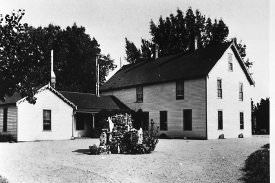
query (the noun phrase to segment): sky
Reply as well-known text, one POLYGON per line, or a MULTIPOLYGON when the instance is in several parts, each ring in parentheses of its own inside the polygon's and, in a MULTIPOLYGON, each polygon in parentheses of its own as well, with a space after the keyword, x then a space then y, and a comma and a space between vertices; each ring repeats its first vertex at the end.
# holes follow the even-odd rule
POLYGON ((25 9, 25 15, 22 21, 34 26, 46 26, 51 23, 63 27, 70 26, 75 23, 86 28, 86 33, 97 40, 103 53, 109 54, 118 66, 116 70, 109 75, 108 78, 118 70, 120 66, 120 57, 123 65, 128 63, 125 60, 125 37, 134 42, 136 46, 140 47, 141 38, 150 39, 149 28, 149 23, 151 19, 157 24, 159 16, 166 17, 180 9, 185 12, 191 6, 193 10, 199 9, 201 13, 212 19, 217 18, 222 18, 229 28, 229 37, 235 37, 247 45, 247 57, 254 62, 251 72, 256 84, 252 94, 253 100, 257 102, 261 98, 269 97, 270 82, 269 71, 270 17, 270 5, 268 0, 170 0, 7 0, 0 0, 0 14, 10 14, 12 10, 25 9))

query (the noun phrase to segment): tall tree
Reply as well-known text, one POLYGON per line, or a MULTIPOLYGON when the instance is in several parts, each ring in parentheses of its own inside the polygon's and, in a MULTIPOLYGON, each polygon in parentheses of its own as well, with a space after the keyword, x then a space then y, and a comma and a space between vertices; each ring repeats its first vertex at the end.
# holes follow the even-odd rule
POLYGON ((0 60, 0 99, 3 100, 5 95, 12 95, 15 91, 19 91, 23 96, 28 96, 28 100, 31 102, 34 102, 33 98, 35 86, 37 84, 37 80, 31 78, 36 78, 38 74, 38 68, 42 59, 41 54, 40 55, 41 50, 33 40, 32 36, 29 36, 28 31, 31 28, 26 24, 22 24, 21 21, 25 13, 23 10, 18 10, 20 11, 14 12, 10 15, 1 15, 0 22, 0 60))
MULTIPOLYGON (((134 54, 126 45, 126 51, 127 55, 132 55, 131 59, 131 63, 136 62, 134 61, 146 54, 148 59, 148 55, 152 55, 154 50, 152 45, 157 44, 159 47, 159 56, 165 56, 182 52, 187 52, 195 50, 195 46, 198 48, 203 48, 209 45, 213 45, 217 44, 222 43, 228 40, 229 29, 222 19, 216 20, 218 19, 211 20, 210 18, 206 18, 199 10, 193 11, 191 7, 189 7, 184 15, 182 11, 178 9, 176 15, 172 14, 166 18, 160 17, 157 24, 150 20, 150 33, 152 37, 151 40, 153 41, 147 41, 142 38, 142 45, 141 54, 134 54), (196 45, 195 44, 195 40, 197 40, 196 45), (151 43, 149 44, 143 44, 145 43, 151 43)), ((241 53, 241 55, 244 59, 246 56, 245 52, 246 46, 241 44, 241 42, 237 44, 237 48, 241 53)), ((252 67, 252 63, 247 59, 245 59, 245 62, 248 67, 252 67)), ((131 46, 138 50, 136 46, 133 43, 131 46)))
POLYGON ((20 23, 25 11, 20 10, 11 14, 13 15, 6 15, 5 19, 1 19, 0 30, 1 35, 0 64, 0 99, 3 100, 5 95, 12 95, 15 91, 19 92, 22 96, 27 96, 30 102, 34 102, 34 98, 32 97, 35 93, 37 88, 49 82, 50 80, 50 50, 54 49, 54 68, 57 78, 56 89, 61 90, 88 92, 95 92, 95 57, 99 54, 100 74, 100 82, 103 83, 106 79, 108 72, 116 67, 113 62, 110 56, 101 54, 100 46, 94 37, 91 39, 89 35, 85 33, 85 28, 75 25, 62 29, 58 26, 52 25, 36 28, 20 23))
POLYGON ((135 63, 137 59, 141 57, 141 53, 139 49, 136 47, 134 43, 130 41, 126 38, 125 37, 126 46, 125 44, 126 53, 126 57, 125 59, 130 63, 135 63))

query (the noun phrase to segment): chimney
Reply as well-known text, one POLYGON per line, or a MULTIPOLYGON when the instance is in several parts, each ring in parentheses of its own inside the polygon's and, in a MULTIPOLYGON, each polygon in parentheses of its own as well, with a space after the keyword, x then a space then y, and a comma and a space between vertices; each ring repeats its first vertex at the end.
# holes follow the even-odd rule
POLYGON ((100 96, 99 93, 99 68, 98 57, 100 56, 96 55, 96 96, 99 97, 100 96))
POLYGON ((51 85, 54 89, 55 87, 56 82, 56 78, 53 68, 53 50, 51 50, 51 85))
POLYGON ((158 60, 159 54, 159 48, 158 44, 155 44, 155 56, 154 54, 156 60, 157 58, 158 60))

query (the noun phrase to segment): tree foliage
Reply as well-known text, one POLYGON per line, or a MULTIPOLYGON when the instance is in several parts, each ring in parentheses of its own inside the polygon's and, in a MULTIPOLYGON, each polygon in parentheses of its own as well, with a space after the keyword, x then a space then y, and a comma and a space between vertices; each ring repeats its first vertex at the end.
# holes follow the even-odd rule
POLYGON ((135 63, 136 59, 137 59, 141 57, 141 53, 139 49, 136 47, 134 43, 130 41, 126 38, 125 37, 126 46, 125 44, 126 54, 126 60, 130 63, 135 63))
POLYGON ((100 74, 100 83, 104 82, 109 71, 115 68, 113 61, 110 56, 101 54, 100 46, 95 38, 91 38, 85 31, 84 27, 74 24, 63 29, 58 26, 49 24, 47 27, 33 27, 21 21, 25 13, 22 9, 17 12, 14 12, 10 15, 1 18, 0 25, 0 33, 1 37, 0 48, 0 99, 3 100, 5 95, 11 95, 15 92, 19 92, 23 96, 27 96, 30 102, 34 102, 33 97, 37 88, 42 85, 47 84, 50 80, 50 50, 54 49, 54 70, 57 78, 56 89, 63 90, 85 92, 95 92, 95 57, 99 54, 100 74))
MULTIPOLYGON (((139 54, 133 54, 132 50, 128 49, 127 44, 128 40, 126 39, 126 58, 127 62, 130 55, 131 63, 133 63, 141 57, 151 61, 155 50, 153 45, 157 44, 159 48, 158 51, 160 57, 178 53, 183 52, 195 51, 195 38, 197 41, 197 48, 203 48, 209 45, 213 45, 217 44, 222 43, 228 40, 229 29, 222 19, 213 19, 207 18, 198 10, 193 11, 192 8, 188 8, 185 14, 178 8, 176 15, 172 14, 164 19, 161 15, 157 23, 153 22, 153 20, 150 21, 150 33, 152 37, 151 40, 142 39, 141 51, 139 51, 139 54)), ((246 46, 238 42, 237 47, 241 53, 241 57, 244 58, 246 55, 245 50, 246 46)), ((253 64, 246 59, 246 65, 249 67, 253 64)), ((132 43, 131 47, 133 47, 138 50, 136 46, 132 43)))
POLYGON ((263 133, 262 130, 266 131, 265 132, 265 133, 269 133, 270 125, 270 105, 269 98, 265 98, 267 99, 261 99, 261 101, 254 106, 253 107, 253 115, 256 119, 256 126, 253 126, 253 127, 257 134, 258 133, 263 133))

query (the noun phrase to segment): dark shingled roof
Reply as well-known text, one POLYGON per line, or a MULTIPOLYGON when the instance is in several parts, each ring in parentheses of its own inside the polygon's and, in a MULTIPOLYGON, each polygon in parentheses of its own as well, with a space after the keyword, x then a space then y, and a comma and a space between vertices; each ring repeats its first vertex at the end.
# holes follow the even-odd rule
MULTIPOLYGON (((101 91, 106 91, 110 90, 130 87, 138 85, 143 85, 166 82, 181 79, 190 79, 203 77, 207 76, 207 75, 224 53, 230 46, 234 47, 231 42, 227 42, 222 44, 206 47, 208 48, 199 49, 191 53, 182 53, 165 57, 158 58, 157 60, 148 62, 148 61, 141 62, 136 64, 125 65, 101 87, 101 91)), ((239 61, 251 85, 254 83, 250 75, 245 68, 243 61, 239 58, 239 61)), ((235 53, 238 58, 239 56, 235 53)))
POLYGON ((97 97, 96 95, 88 93, 71 92, 65 91, 60 91, 61 94, 66 98, 77 106, 77 110, 79 111, 88 112, 94 112, 103 110, 129 110, 129 108, 114 96, 103 96, 97 97))

